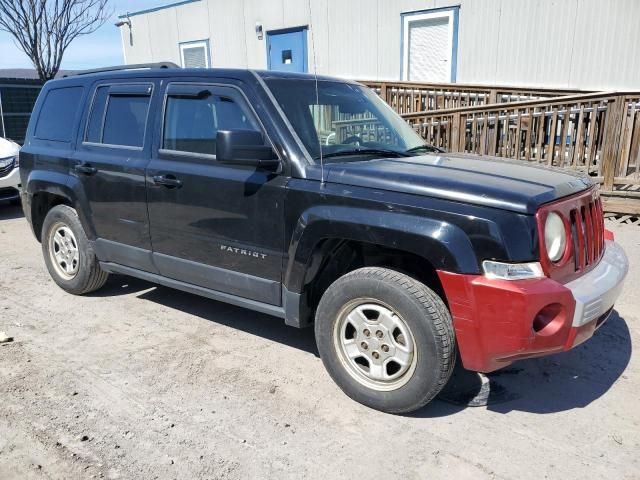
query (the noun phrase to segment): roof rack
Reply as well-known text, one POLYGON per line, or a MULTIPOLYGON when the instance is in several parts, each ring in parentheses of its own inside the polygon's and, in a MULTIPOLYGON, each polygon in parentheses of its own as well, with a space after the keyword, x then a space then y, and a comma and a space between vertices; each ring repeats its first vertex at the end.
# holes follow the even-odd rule
POLYGON ((159 68, 163 69, 172 68, 179 68, 181 67, 172 62, 158 62, 156 63, 152 63, 134 64, 114 66, 100 68, 96 69, 84 70, 68 74, 63 76, 64 77, 97 73, 141 69, 146 69, 159 68))

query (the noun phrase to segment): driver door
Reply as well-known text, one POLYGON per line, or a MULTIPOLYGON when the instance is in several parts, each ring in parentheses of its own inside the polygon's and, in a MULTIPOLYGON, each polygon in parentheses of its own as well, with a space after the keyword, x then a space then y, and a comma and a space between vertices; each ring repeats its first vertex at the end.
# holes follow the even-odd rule
POLYGON ((287 178, 280 174, 254 167, 218 163, 216 159, 216 135, 218 130, 248 129, 261 131, 268 138, 244 94, 237 88, 200 83, 175 82, 168 85, 165 94, 159 141, 156 146, 146 172, 150 224, 154 263, 163 276, 210 289, 273 305, 281 305, 281 270, 284 247, 284 197, 287 178))

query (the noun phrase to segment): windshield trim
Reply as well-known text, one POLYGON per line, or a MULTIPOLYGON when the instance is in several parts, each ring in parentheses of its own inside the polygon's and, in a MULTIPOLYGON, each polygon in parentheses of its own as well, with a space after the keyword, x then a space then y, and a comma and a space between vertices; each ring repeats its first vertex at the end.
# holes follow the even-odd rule
POLYGON ((318 164, 313 159, 292 125, 269 87, 261 76, 255 71, 251 70, 252 73, 262 87, 288 129, 293 138, 304 157, 308 165, 312 166, 318 164))

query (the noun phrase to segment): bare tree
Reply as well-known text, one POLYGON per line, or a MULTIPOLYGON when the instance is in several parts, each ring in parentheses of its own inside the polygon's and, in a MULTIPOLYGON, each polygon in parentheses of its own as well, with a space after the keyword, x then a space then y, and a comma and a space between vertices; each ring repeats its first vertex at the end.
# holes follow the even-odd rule
POLYGON ((12 35, 18 45, 31 60, 41 80, 45 81, 54 78, 58 72, 65 52, 73 40, 80 36, 92 33, 105 23, 112 13, 107 8, 108 0, 0 0, 0 29, 12 35))

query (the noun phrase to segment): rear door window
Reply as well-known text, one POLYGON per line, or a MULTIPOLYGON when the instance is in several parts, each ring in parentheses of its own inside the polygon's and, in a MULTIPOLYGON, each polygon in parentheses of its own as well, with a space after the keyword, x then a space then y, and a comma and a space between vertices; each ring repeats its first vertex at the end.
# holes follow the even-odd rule
POLYGON ((53 89, 48 91, 46 96, 38 118, 34 134, 35 138, 64 142, 70 142, 73 137, 73 129, 82 98, 83 87, 78 86, 53 89))
POLYGON ((196 154, 215 155, 216 151, 216 138, 218 130, 233 130, 237 129, 252 130, 259 130, 258 125, 241 98, 236 93, 223 88, 193 85, 170 85, 167 94, 163 130, 162 149, 196 154))
POLYGON ((87 125, 85 137, 86 142, 115 146, 138 148, 143 148, 152 89, 152 85, 143 84, 130 85, 119 84, 108 86, 99 86, 96 90, 90 116, 87 125))

